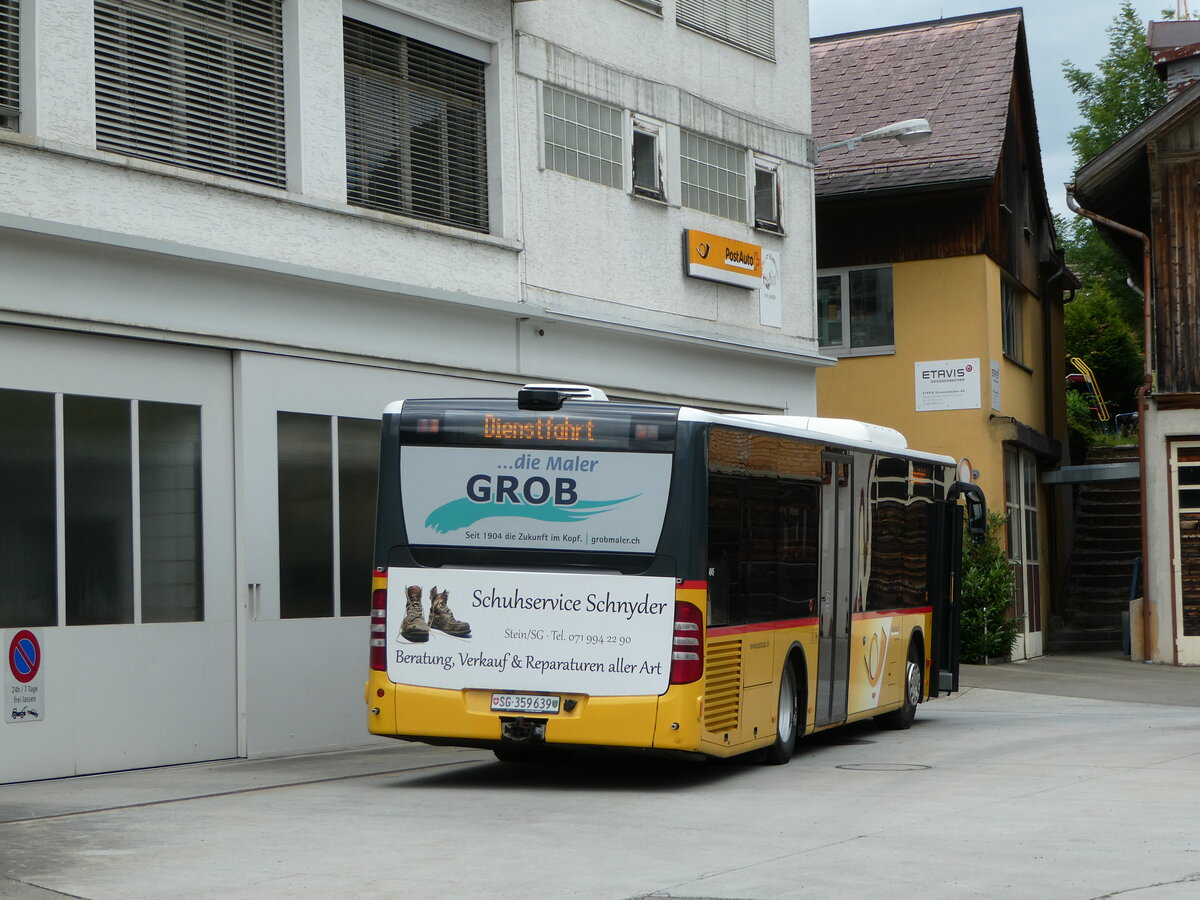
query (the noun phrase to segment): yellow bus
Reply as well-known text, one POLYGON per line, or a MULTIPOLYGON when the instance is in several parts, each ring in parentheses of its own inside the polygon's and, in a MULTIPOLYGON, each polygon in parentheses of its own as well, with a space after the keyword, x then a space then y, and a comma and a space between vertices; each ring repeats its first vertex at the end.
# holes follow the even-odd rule
POLYGON ((693 408, 609 401, 600 390, 583 386, 530 385, 514 399, 408 400, 390 405, 384 413, 374 563, 369 676, 365 689, 370 733, 435 744, 489 748, 503 761, 539 758, 562 748, 624 747, 722 758, 755 752, 767 763, 786 763, 800 736, 872 716, 898 729, 910 726, 920 701, 957 688, 957 569, 961 548, 964 498, 972 530, 983 527, 983 497, 975 486, 955 480, 955 459, 911 450, 897 431, 850 420, 714 413, 693 408))

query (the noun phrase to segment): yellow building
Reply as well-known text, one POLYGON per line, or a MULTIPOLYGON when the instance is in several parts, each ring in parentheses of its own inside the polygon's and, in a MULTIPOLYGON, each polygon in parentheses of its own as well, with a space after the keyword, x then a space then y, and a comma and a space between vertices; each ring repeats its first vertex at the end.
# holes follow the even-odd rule
POLYGON ((819 414, 867 420, 899 429, 913 447, 968 459, 994 511, 1010 513, 1005 541, 1018 576, 1017 610, 1024 624, 1013 657, 1039 656, 1063 578, 1062 519, 1052 491, 1041 486, 1041 473, 1061 464, 1066 440, 1064 381, 1063 294, 1077 286, 1058 249, 1043 184, 1021 12, 1012 10, 815 39, 812 45, 814 131, 819 145, 835 144, 896 120, 921 117, 930 121, 934 137, 919 146, 838 147, 821 152, 817 172, 817 303, 822 353, 838 358, 838 365, 817 372, 819 414))

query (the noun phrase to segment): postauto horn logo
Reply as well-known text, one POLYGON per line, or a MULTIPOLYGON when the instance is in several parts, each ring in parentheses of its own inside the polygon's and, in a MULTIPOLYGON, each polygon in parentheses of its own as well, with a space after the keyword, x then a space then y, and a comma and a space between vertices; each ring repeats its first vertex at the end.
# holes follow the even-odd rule
POLYGON ((579 499, 576 479, 564 477, 548 478, 534 476, 524 479, 511 475, 473 474, 466 482, 466 496, 449 502, 433 510, 426 519, 425 525, 441 535, 465 528, 485 519, 497 517, 515 517, 555 523, 570 523, 584 521, 636 498, 641 494, 612 500, 592 501, 579 499))

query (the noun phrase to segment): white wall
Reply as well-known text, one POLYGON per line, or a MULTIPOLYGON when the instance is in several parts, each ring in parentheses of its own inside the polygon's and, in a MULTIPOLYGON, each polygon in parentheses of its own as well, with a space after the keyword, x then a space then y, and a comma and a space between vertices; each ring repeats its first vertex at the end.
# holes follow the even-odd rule
POLYGON ((518 122, 527 299, 553 309, 605 319, 630 321, 691 334, 718 335, 816 354, 817 350, 813 300, 812 175, 805 142, 810 120, 806 3, 777 4, 776 63, 675 25, 671 1, 661 17, 625 3, 565 0, 551 4, 528 3, 515 6, 518 122), (543 83, 665 123, 666 204, 634 197, 630 192, 541 168, 541 92, 543 83), (786 238, 759 231, 746 224, 680 206, 679 128, 782 159, 780 178, 786 238), (697 229, 756 244, 781 255, 784 315, 782 329, 761 326, 756 292, 688 277, 683 271, 683 230, 697 229))
POLYGON ((1200 665, 1200 638, 1182 636, 1182 624, 1177 615, 1177 591, 1175 581, 1175 532, 1178 516, 1172 494, 1170 469, 1171 455, 1169 440, 1200 441, 1200 409, 1158 410, 1152 399, 1150 411, 1145 415, 1143 439, 1146 443, 1146 540, 1148 557, 1143 567, 1147 595, 1153 611, 1152 640, 1147 641, 1148 661, 1170 664, 1200 665))
MULTIPOLYGON (((199 643, 157 660, 149 675, 169 687, 173 661, 199 673, 177 692, 180 704, 200 704, 237 681, 237 751, 254 755, 364 742, 362 694, 367 638, 363 619, 279 620, 274 409, 369 416, 399 396, 507 393, 522 382, 567 379, 598 384, 614 395, 724 408, 815 415, 816 344, 812 292, 812 171, 805 159, 809 125, 806 3, 777 3, 779 61, 773 64, 674 25, 672 0, 659 19, 618 0, 391 0, 376 5, 492 45, 488 76, 489 172, 493 233, 486 236, 347 206, 339 0, 285 0, 288 190, 276 190, 95 150, 92 4, 87 0, 44 0, 24 6, 22 133, 0 132, 0 324, 28 325, 38 337, 68 343, 62 331, 145 340, 160 353, 134 354, 108 343, 95 351, 124 374, 121 396, 143 396, 137 383, 161 384, 182 344, 229 351, 234 411, 222 427, 233 472, 205 486, 232 495, 236 510, 204 521, 238 546, 209 587, 220 616, 199 626, 226 650, 236 642, 236 663, 207 678, 199 643), (666 121, 667 204, 538 169, 541 79, 666 121), (785 239, 678 206, 678 130, 679 126, 781 158, 785 239), (683 276, 682 231, 691 227, 763 245, 782 257, 784 327, 762 326, 756 293, 683 276), (126 355, 136 377, 115 364, 126 355)), ((132 732, 104 731, 104 707, 112 685, 137 674, 99 662, 118 654, 124 660, 198 627, 136 626, 123 630, 47 628, 46 653, 78 662, 48 673, 53 716, 76 716, 87 746, 38 755, 0 772, 0 781, 163 762, 150 717, 132 732), (86 672, 94 677, 86 696, 68 687, 86 672), (58 706, 75 695, 79 710, 58 706)), ((0 388, 60 390, 46 381, 0 377, 0 388)), ((225 753, 200 741, 173 761, 225 753)), ((51 743, 49 730, 26 732, 25 740, 51 743)), ((14 355, 5 372, 25 371, 14 355)))

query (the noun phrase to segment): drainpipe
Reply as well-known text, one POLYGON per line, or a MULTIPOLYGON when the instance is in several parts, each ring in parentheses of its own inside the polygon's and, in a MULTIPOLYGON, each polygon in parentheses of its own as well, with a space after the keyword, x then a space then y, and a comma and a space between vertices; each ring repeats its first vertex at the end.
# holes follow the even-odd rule
POLYGON ((1151 365, 1152 336, 1151 313, 1152 308, 1151 271, 1152 267, 1151 244, 1149 235, 1080 207, 1074 195, 1075 184, 1066 184, 1067 206, 1074 212, 1099 224, 1140 240, 1143 245, 1144 372, 1143 383, 1136 392, 1138 406, 1139 464, 1139 485, 1141 512, 1141 536, 1143 599, 1143 640, 1145 661, 1152 661, 1156 649, 1155 618, 1148 588, 1147 484, 1145 411, 1153 383, 1153 373, 1151 365))

